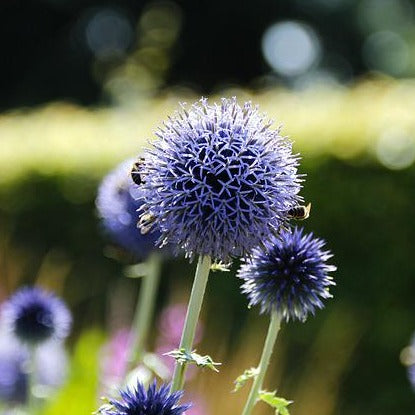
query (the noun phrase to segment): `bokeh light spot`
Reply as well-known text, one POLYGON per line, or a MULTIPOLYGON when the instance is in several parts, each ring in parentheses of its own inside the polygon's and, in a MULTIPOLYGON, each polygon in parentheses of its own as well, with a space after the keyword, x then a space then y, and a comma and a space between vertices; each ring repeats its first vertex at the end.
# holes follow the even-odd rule
POLYGON ((134 29, 128 18, 119 10, 108 8, 104 8, 96 11, 92 16, 86 26, 86 37, 87 45, 97 58, 101 59, 105 59, 124 55, 127 50, 134 41, 134 29))
POLYGON ((363 57, 369 68, 382 71, 391 75, 402 75, 408 67, 410 60, 410 54, 407 42, 397 33, 389 31, 380 31, 369 36, 364 43, 363 48, 363 57))
POLYGON ((388 130, 379 137, 376 146, 376 154, 380 162, 386 167, 393 170, 400 170, 409 167, 415 160, 415 142, 414 137, 401 130, 388 130))
POLYGON ((310 26, 294 21, 285 21, 271 25, 265 32, 262 39, 262 52, 268 64, 278 73, 284 76, 296 76, 304 73, 312 67, 319 59, 321 52, 321 47, 320 42, 315 32, 310 26))

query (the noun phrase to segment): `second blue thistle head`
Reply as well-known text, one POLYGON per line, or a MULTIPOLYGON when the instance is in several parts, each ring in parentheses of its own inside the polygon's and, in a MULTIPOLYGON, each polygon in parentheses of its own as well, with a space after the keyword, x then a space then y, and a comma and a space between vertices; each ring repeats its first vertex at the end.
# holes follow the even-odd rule
POLYGON ((288 230, 284 231, 277 237, 274 236, 270 242, 263 247, 255 249, 251 257, 245 260, 238 273, 238 277, 244 280, 242 290, 248 297, 251 305, 259 305, 262 313, 278 312, 284 320, 299 320, 304 321, 310 313, 314 315, 315 309, 323 308, 323 299, 332 298, 328 288, 335 284, 329 273, 336 270, 336 267, 327 263, 332 256, 330 252, 324 249, 325 244, 323 240, 316 238, 311 234, 305 234, 302 229, 296 228, 292 231, 288 230))
POLYGON ((99 187, 96 202, 96 206, 104 228, 112 239, 114 243, 131 253, 136 261, 142 261, 146 259, 151 252, 157 249, 155 243, 159 236, 157 232, 142 235, 137 227, 140 214, 137 210, 139 209, 143 202, 141 198, 142 189, 133 182, 131 175, 131 170, 133 166, 134 160, 130 159, 122 162, 103 179, 99 187))
POLYGON ((62 300, 53 294, 36 287, 27 287, 19 290, 6 301, 2 307, 2 320, 7 330, 11 333, 22 343, 32 346, 36 346, 49 340, 62 340, 67 337, 70 331, 72 320, 70 312, 62 300))

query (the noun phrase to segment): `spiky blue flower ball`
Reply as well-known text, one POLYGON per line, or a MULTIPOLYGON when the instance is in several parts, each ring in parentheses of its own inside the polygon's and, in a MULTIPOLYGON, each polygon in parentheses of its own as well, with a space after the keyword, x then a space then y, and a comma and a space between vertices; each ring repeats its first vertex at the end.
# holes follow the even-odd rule
POLYGON ((323 300, 332 297, 329 291, 329 287, 335 284, 329 272, 337 270, 335 266, 326 263, 332 256, 329 251, 324 250, 325 242, 315 237, 311 234, 305 234, 302 229, 296 228, 293 231, 289 230, 283 231, 279 237, 273 237, 271 242, 267 243, 265 247, 255 249, 251 258, 245 259, 238 273, 238 277, 245 281, 242 287, 242 292, 248 295, 250 305, 259 305, 262 313, 278 312, 285 321, 294 320, 305 321, 309 313, 314 314, 315 310, 323 307, 323 300))
MULTIPOLYGON (((168 242, 185 249, 187 256, 206 255, 224 261, 247 254, 263 240, 268 239, 286 219, 287 211, 299 202, 300 179, 297 173, 298 158, 292 154, 292 144, 287 138, 280 135, 279 129, 271 129, 271 123, 249 101, 242 106, 234 99, 222 99, 221 103, 210 105, 205 98, 196 103, 187 111, 184 106, 157 131, 153 149, 149 150, 144 154, 145 162, 142 168, 144 199, 143 216, 157 223, 162 235, 159 241, 161 245, 168 242)), ((143 221, 146 228, 148 221, 143 221)))
POLYGON ((3 304, 2 311, 2 317, 6 328, 19 340, 23 343, 33 345, 37 345, 51 339, 64 339, 69 334, 72 320, 70 313, 64 302, 54 295, 39 288, 30 288, 26 287, 18 291, 3 304))
POLYGON ((136 388, 121 391, 121 400, 110 400, 108 405, 104 405, 98 412, 103 415, 181 415, 191 406, 187 404, 179 405, 179 401, 184 392, 179 392, 169 393, 169 385, 162 385, 158 390, 155 380, 147 389, 139 382, 136 388))
POLYGON ((142 261, 146 259, 151 252, 157 249, 155 243, 160 235, 156 233, 150 233, 142 236, 137 226, 140 213, 137 211, 142 204, 140 187, 135 184, 131 177, 131 170, 133 166, 134 160, 130 159, 121 163, 103 179, 98 190, 96 202, 96 206, 104 228, 115 243, 127 251, 131 253, 136 261, 142 261))

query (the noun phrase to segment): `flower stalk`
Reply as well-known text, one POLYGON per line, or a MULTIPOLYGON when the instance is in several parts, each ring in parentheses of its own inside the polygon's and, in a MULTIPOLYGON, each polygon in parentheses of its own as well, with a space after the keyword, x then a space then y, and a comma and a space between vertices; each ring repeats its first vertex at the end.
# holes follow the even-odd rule
POLYGON ((30 414, 35 411, 37 404, 37 399, 35 395, 35 391, 36 381, 35 377, 36 365, 36 347, 31 345, 28 349, 28 358, 26 364, 27 388, 27 407, 30 414))
MULTIPOLYGON (((204 295, 208 279, 211 265, 211 256, 200 256, 199 258, 187 311, 180 344, 180 349, 184 349, 187 352, 191 353, 197 325, 200 313, 204 295)), ((182 389, 185 381, 185 375, 187 364, 176 361, 176 363, 171 386, 171 392, 175 392, 182 389)))
POLYGON ((152 253, 146 262, 147 275, 142 278, 142 285, 140 289, 139 296, 131 331, 131 337, 128 356, 128 365, 131 367, 137 360, 141 360, 145 351, 150 325, 152 320, 155 302, 159 285, 161 264, 160 257, 157 253, 152 253))
POLYGON ((278 333, 280 329, 281 321, 282 317, 278 312, 274 311, 271 314, 270 323, 258 369, 258 373, 254 380, 246 403, 243 411, 241 415, 250 415, 258 399, 259 393, 262 388, 263 381, 268 367, 278 333))

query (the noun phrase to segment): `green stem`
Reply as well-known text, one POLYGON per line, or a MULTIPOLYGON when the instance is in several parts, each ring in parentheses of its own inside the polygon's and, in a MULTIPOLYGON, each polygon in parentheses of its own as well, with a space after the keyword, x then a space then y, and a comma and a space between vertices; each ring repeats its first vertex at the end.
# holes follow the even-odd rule
POLYGON ((34 414, 37 406, 37 400, 34 391, 36 384, 35 374, 36 368, 36 347, 29 347, 28 350, 29 355, 28 358, 26 370, 27 380, 27 405, 29 414, 34 414))
POLYGON ((281 322, 281 317, 278 313, 274 311, 271 315, 270 323, 261 358, 258 369, 258 374, 254 380, 249 394, 248 399, 243 410, 242 415, 250 415, 254 406, 257 401, 259 393, 262 388, 263 381, 268 367, 273 350, 276 339, 280 328, 281 322))
POLYGON ((128 356, 128 361, 130 368, 137 360, 141 360, 145 349, 149 330, 153 315, 154 306, 160 279, 160 258, 158 254, 154 254, 149 257, 146 263, 147 274, 142 279, 136 310, 132 326, 131 338, 128 356))
MULTIPOLYGON (((192 352, 192 348, 198 321, 211 265, 211 256, 200 256, 198 262, 188 307, 180 344, 180 349, 183 349, 187 352, 192 352)), ((171 388, 171 393, 182 389, 185 381, 185 375, 187 364, 183 362, 183 364, 176 362, 171 388)))

